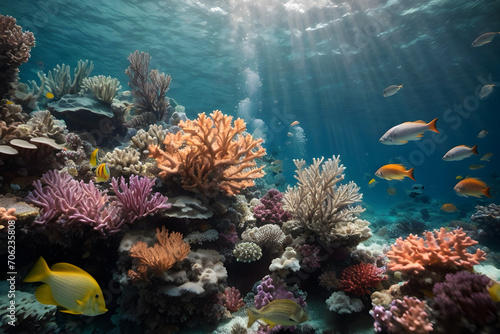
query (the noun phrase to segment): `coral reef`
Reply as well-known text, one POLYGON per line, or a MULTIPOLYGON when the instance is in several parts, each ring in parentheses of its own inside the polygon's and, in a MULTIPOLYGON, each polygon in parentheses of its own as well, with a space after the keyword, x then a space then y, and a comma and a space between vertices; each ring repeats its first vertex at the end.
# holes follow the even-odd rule
POLYGON ((111 104, 118 90, 122 88, 119 85, 119 81, 115 78, 108 77, 101 75, 83 79, 82 84, 83 87, 92 91, 95 97, 104 103, 111 104))
POLYGON ((360 242, 368 239, 371 235, 368 222, 358 219, 359 214, 365 210, 360 205, 352 206, 352 204, 360 201, 362 197, 356 184, 351 181, 347 184, 337 185, 337 183, 344 179, 344 166, 340 164, 340 158, 334 156, 333 159, 313 159, 313 164, 305 169, 305 160, 293 160, 297 168, 295 177, 298 181, 298 185, 292 188, 288 187, 283 199, 285 203, 284 209, 290 212, 294 220, 298 221, 301 227, 319 236, 322 240, 334 245, 355 246, 360 242))
POLYGON ((8 97, 13 95, 14 86, 18 83, 18 67, 22 64, 27 62, 30 57, 31 48, 35 46, 35 39, 33 33, 29 32, 23 32, 22 27, 16 24, 16 19, 10 16, 0 15, 0 98, 8 97))
POLYGON ((253 208, 253 212, 258 222, 265 223, 273 223, 275 224, 285 222, 289 220, 291 215, 286 211, 282 207, 282 202, 283 194, 278 190, 273 188, 267 191, 265 195, 260 199, 260 204, 253 208))
POLYGON ((428 317, 426 302, 412 297, 404 297, 403 300, 394 300, 391 304, 390 311, 381 306, 376 306, 369 312, 375 320, 374 327, 376 332, 401 333, 415 333, 426 334, 433 330, 433 326, 428 317))
POLYGON ((254 185, 253 179, 263 176, 262 167, 254 168, 256 164, 255 159, 262 157, 265 153, 265 149, 261 147, 262 140, 254 140, 250 134, 245 136, 241 133, 246 129, 245 122, 241 119, 237 119, 232 127, 232 117, 224 115, 216 109, 208 118, 203 112, 195 121, 181 121, 179 125, 183 131, 175 134, 168 133, 164 139, 165 151, 154 145, 149 146, 150 156, 156 159, 158 166, 161 170, 160 175, 164 180, 168 177, 179 174, 183 188, 198 192, 207 197, 214 197, 222 192, 230 196, 237 194, 243 189, 254 185))
POLYGON ((103 162, 107 163, 108 167, 110 171, 110 175, 118 177, 119 176, 142 175, 146 173, 146 164, 141 162, 141 154, 137 150, 127 147, 123 149, 115 148, 112 152, 108 152, 102 160, 103 162))
POLYGON ((161 73, 157 70, 153 70, 149 71, 149 64, 150 58, 149 53, 141 52, 137 50, 128 57, 130 65, 125 72, 130 77, 129 85, 132 89, 132 94, 136 99, 135 104, 136 108, 143 112, 151 112, 156 116, 157 120, 163 120, 168 106, 168 102, 165 98, 165 94, 169 87, 171 80, 171 76, 161 73))

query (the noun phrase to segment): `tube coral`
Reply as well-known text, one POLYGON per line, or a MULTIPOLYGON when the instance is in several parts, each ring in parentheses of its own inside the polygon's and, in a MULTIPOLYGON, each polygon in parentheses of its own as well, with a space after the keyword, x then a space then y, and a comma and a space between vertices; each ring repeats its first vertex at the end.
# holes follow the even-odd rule
POLYGON ((158 167, 162 170, 159 175, 164 179, 173 175, 180 175, 183 188, 198 192, 207 197, 214 197, 221 191, 230 196, 237 194, 243 189, 254 185, 253 179, 262 177, 264 173, 262 172, 263 166, 255 169, 256 164, 255 159, 265 156, 265 150, 261 145, 262 139, 256 140, 248 133, 245 137, 242 133, 246 130, 245 122, 241 119, 235 120, 232 127, 232 117, 224 115, 216 109, 208 118, 203 112, 195 121, 188 120, 179 122, 179 126, 184 130, 174 134, 168 133, 164 139, 165 151, 154 145, 149 146, 150 156, 156 159, 158 167))
POLYGON ((391 261, 388 265, 388 269, 393 271, 412 272, 417 273, 423 271, 430 266, 436 266, 442 268, 447 268, 472 270, 472 267, 485 259, 486 253, 478 248, 474 254, 468 252, 467 248, 479 243, 466 235, 461 228, 456 230, 448 231, 444 228, 439 229, 441 230, 426 231, 423 238, 411 234, 404 240, 400 237, 396 241, 386 255, 391 261))

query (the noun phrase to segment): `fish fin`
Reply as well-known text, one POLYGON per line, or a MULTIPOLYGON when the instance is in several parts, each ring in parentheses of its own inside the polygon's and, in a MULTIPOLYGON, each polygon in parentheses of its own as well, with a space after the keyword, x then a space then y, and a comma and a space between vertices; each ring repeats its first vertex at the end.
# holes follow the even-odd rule
POLYGON ((65 313, 77 315, 79 315, 83 314, 82 312, 78 312, 73 310, 65 309, 61 309, 58 311, 65 313))
POLYGON ((82 269, 74 265, 67 263, 57 263, 52 266, 51 269, 54 273, 55 272, 76 273, 82 275, 93 278, 91 275, 82 269))
POLYGON ((408 143, 408 141, 402 140, 397 142, 400 143, 396 145, 402 145, 408 143))
POLYGON ((50 286, 47 284, 42 284, 36 289, 35 294, 35 295, 37 299, 41 304, 48 305, 55 305, 59 306, 59 305, 55 300, 52 293, 50 286))
POLYGON ((278 324, 271 321, 266 321, 264 322, 268 324, 270 329, 272 329, 278 324))
POLYGON ((247 326, 247 328, 250 328, 253 324, 259 317, 259 314, 257 310, 253 308, 247 308, 246 310, 249 318, 247 326))
POLYGON ((411 169, 407 171, 407 176, 413 180, 416 181, 413 174, 414 172, 414 168, 411 168, 411 169))
POLYGON ((471 150, 473 154, 478 155, 477 146, 478 145, 476 145, 472 147, 471 150))
POLYGON ((398 87, 403 88, 403 84, 402 84, 398 87))
POLYGON ((23 282, 37 282, 42 281, 42 282, 52 273, 43 257, 40 257, 32 269, 24 279, 23 282))
POLYGON ((435 119, 430 122, 429 121, 428 127, 429 125, 429 130, 434 132, 439 133, 439 132, 436 126, 436 121, 437 123, 438 118, 435 118, 435 119))
POLYGON ((483 190, 484 195, 490 198, 494 198, 490 195, 490 191, 491 187, 488 187, 483 190))
POLYGON ((424 124, 428 124, 422 120, 418 120, 413 122, 407 122, 410 123, 415 123, 424 124))

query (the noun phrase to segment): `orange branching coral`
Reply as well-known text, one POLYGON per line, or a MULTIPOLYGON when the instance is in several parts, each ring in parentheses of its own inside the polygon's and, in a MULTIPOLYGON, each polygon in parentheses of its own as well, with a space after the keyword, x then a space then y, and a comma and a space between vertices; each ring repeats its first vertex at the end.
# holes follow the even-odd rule
POLYGON ((132 270, 129 270, 128 275, 134 280, 147 280, 147 274, 149 269, 154 275, 159 275, 173 266, 176 261, 181 261, 189 254, 190 250, 189 244, 183 241, 182 234, 175 232, 169 233, 163 225, 161 231, 157 227, 157 238, 158 242, 153 247, 149 247, 145 242, 140 241, 134 244, 129 251, 129 255, 135 259, 136 271, 132 270))
POLYGON ((158 167, 162 170, 159 175, 163 178, 174 175, 180 175, 183 188, 196 191, 208 197, 212 197, 222 191, 229 195, 235 195, 243 189, 254 185, 253 179, 264 177, 263 167, 255 168, 256 164, 255 159, 260 158, 265 155, 265 150, 261 145, 262 139, 255 140, 250 134, 245 135, 241 133, 246 130, 246 123, 241 119, 235 120, 232 127, 232 116, 223 115, 221 111, 216 110, 208 118, 204 113, 200 114, 197 120, 180 121, 179 126, 184 130, 174 134, 170 133, 166 135, 164 142, 165 151, 154 145, 149 146, 150 157, 156 158, 158 167))
POLYGON ((411 234, 404 241, 401 237, 397 239, 391 250, 387 252, 387 256, 391 261, 388 265, 388 269, 395 271, 412 272, 416 273, 426 270, 429 266, 448 267, 453 267, 472 271, 472 267, 485 259, 486 253, 478 248, 474 254, 467 252, 467 248, 477 244, 478 242, 468 237, 462 229, 447 231, 444 227, 439 230, 429 231, 424 232, 425 239, 411 234))

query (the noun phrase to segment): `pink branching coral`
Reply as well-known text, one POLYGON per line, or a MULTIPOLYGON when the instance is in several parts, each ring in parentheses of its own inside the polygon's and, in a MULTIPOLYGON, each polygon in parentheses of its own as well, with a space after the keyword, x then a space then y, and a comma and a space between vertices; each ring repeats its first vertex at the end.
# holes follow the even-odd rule
POLYGON ((386 255, 392 261, 388 264, 388 268, 393 271, 411 272, 416 273, 426 270, 430 266, 458 268, 462 269, 471 270, 473 266, 484 260, 486 253, 478 248, 474 254, 468 252, 467 248, 477 244, 478 242, 468 237, 462 229, 447 231, 444 227, 439 230, 426 231, 423 238, 410 234, 404 241, 400 236, 391 247, 392 248, 386 255))
POLYGON ((394 300, 391 304, 390 310, 385 310, 385 308, 381 306, 376 306, 369 312, 375 320, 374 326, 376 332, 401 333, 408 333, 427 334, 433 330, 433 326, 428 317, 426 310, 426 302, 413 297, 404 297, 403 300, 394 300))
POLYGON ((27 62, 30 57, 30 48, 35 46, 35 38, 31 32, 23 32, 21 27, 16 24, 16 19, 10 16, 0 15, 0 98, 4 97, 10 93, 12 89, 11 84, 17 82, 18 67, 23 63, 27 62))
POLYGON ((257 168, 255 160, 265 155, 265 149, 261 146, 262 140, 255 140, 250 134, 242 135, 246 128, 245 122, 241 119, 236 119, 232 127, 232 117, 224 115, 216 109, 208 118, 204 113, 200 114, 198 119, 193 121, 189 120, 179 122, 182 131, 167 134, 164 141, 165 151, 154 145, 149 145, 150 156, 156 159, 158 167, 162 170, 159 175, 164 179, 174 175, 180 176, 183 188, 198 192, 207 197, 216 197, 221 191, 230 196, 237 194, 243 189, 254 185, 253 179, 262 177, 264 174, 262 170, 264 166, 257 168))
POLYGON ((232 312, 236 312, 241 307, 245 306, 245 302, 244 304, 242 297, 241 299, 240 291, 234 287, 226 287, 224 291, 224 293, 219 292, 218 295, 218 303, 221 305, 225 306, 228 311, 232 312))
POLYGON ((0 221, 6 221, 13 220, 17 220, 17 219, 14 215, 16 209, 14 208, 5 209, 4 207, 0 207, 0 221))
POLYGON ((112 181, 112 187, 118 200, 117 204, 120 208, 121 213, 125 220, 130 223, 137 219, 144 217, 149 214, 156 212, 163 209, 169 209, 172 205, 166 203, 167 199, 159 193, 151 194, 154 183, 154 179, 149 179, 145 177, 139 177, 132 174, 127 185, 124 178, 120 176, 120 180, 113 178, 112 181))
POLYGON ((372 293, 369 289, 377 286, 381 281, 385 279, 384 270, 379 268, 374 265, 366 263, 358 263, 360 264, 353 265, 343 270, 340 280, 339 289, 344 291, 353 293, 355 295, 360 296, 372 293))

